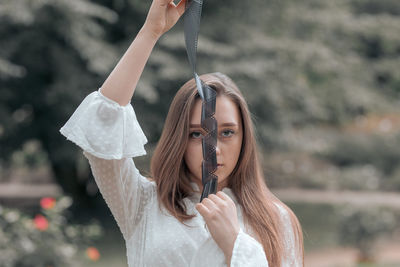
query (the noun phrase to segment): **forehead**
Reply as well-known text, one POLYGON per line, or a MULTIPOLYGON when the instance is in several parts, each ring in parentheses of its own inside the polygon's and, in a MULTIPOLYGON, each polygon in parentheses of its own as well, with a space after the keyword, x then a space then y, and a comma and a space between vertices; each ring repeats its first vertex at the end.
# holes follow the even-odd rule
MULTIPOLYGON (((218 123, 218 124, 227 123, 235 123, 240 126, 241 119, 240 112, 238 107, 229 97, 223 96, 218 96, 216 99, 216 110, 214 116, 218 123)), ((191 112, 190 120, 190 124, 200 124, 201 120, 202 99, 198 99, 195 103, 191 112)))

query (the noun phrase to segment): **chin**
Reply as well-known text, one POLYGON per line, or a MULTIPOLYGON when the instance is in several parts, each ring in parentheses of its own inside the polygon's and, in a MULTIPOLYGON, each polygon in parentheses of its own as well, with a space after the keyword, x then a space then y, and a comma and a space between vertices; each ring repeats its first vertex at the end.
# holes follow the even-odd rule
POLYGON ((227 183, 226 179, 218 179, 218 186, 225 185, 227 184, 226 181, 227 183))

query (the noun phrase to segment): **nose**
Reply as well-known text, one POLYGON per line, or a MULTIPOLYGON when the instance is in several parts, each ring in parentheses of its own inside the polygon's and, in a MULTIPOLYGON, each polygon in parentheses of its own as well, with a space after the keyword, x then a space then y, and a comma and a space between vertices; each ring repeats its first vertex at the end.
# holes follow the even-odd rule
POLYGON ((215 148, 216 150, 216 154, 217 156, 220 155, 221 152, 220 147, 218 144, 218 140, 215 148))

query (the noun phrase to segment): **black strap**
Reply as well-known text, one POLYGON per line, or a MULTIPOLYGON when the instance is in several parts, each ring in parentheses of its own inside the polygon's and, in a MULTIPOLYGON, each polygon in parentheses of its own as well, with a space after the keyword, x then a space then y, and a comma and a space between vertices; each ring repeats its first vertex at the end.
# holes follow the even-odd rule
POLYGON ((201 81, 196 72, 196 59, 198 35, 200 27, 200 23, 203 0, 187 0, 184 17, 184 33, 187 53, 189 62, 192 68, 193 75, 195 80, 198 92, 202 100, 201 126, 206 134, 203 136, 202 143, 203 154, 202 171, 202 178, 203 190, 201 195, 200 202, 210 194, 216 194, 218 182, 218 177, 214 174, 217 169, 216 147, 217 143, 217 122, 214 117, 216 101, 216 91, 201 81))

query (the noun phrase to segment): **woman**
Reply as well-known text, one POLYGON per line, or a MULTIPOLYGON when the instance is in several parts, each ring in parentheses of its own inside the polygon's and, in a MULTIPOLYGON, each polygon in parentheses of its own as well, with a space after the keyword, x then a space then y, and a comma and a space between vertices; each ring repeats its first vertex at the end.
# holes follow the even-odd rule
POLYGON ((200 78, 217 92, 215 117, 218 123, 218 134, 216 150, 218 165, 218 193, 210 195, 198 204, 202 190, 201 175, 201 139, 203 132, 200 126, 201 102, 193 79, 189 81, 179 89, 171 105, 160 140, 151 161, 151 178, 144 178, 136 168, 132 158, 146 153, 144 147, 147 140, 138 123, 130 101, 148 58, 157 40, 176 23, 185 10, 185 0, 181 0, 176 6, 171 0, 153 0, 145 23, 133 42, 99 90, 88 95, 61 130, 62 134, 82 148, 89 162, 97 184, 120 228, 126 242, 128 266, 247 266, 251 267, 272 266, 303 266, 303 251, 301 227, 294 213, 267 189, 262 172, 248 107, 241 93, 231 79, 221 73, 203 74, 200 78))

